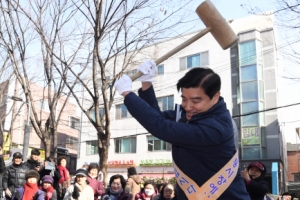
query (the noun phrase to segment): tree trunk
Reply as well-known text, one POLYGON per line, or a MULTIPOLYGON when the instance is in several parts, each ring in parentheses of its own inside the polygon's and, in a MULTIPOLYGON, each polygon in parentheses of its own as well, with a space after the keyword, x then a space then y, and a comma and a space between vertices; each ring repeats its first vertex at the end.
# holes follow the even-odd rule
POLYGON ((108 186, 108 182, 107 169, 108 156, 109 150, 109 140, 102 140, 98 139, 98 143, 101 143, 102 148, 99 148, 99 156, 100 170, 103 174, 103 180, 106 188, 108 186))
POLYGON ((51 146, 51 138, 47 138, 49 139, 45 139, 45 159, 46 159, 50 156, 51 146))

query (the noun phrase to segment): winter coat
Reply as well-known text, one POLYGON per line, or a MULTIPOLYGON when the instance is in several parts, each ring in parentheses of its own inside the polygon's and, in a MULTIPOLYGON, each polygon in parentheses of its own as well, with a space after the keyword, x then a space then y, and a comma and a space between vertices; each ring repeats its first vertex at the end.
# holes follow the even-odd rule
MULTIPOLYGON (((135 195, 135 200, 147 200, 149 199, 146 199, 147 197, 144 191, 144 188, 142 188, 140 192, 135 195)), ((149 200, 154 200, 153 199, 156 195, 157 197, 157 191, 154 191, 154 193, 150 198, 149 200)))
MULTIPOLYGON (((154 197, 153 198, 152 200, 167 200, 161 195, 157 195, 154 197)), ((179 200, 176 195, 172 200, 179 200)))
POLYGON ((132 196, 132 200, 134 200, 136 194, 140 192, 141 190, 140 183, 141 185, 141 180, 139 176, 137 175, 131 175, 127 180, 126 187, 132 196))
MULTIPOLYGON (((246 188, 251 198, 251 200, 264 200, 264 196, 268 193, 268 182, 264 180, 265 174, 266 174, 266 170, 263 172, 262 172, 261 176, 254 179, 251 178, 251 181, 245 182, 246 186, 246 188)), ((264 164, 264 169, 266 169, 265 165, 264 164)))
POLYGON ((27 166, 21 163, 22 164, 18 165, 13 164, 7 167, 7 168, 4 173, 2 181, 3 190, 5 191, 8 187, 9 189, 13 196, 14 195, 15 189, 21 187, 25 184, 26 180, 25 178, 25 174, 29 169, 27 166))
POLYGON ((104 192, 105 194, 104 185, 103 187, 103 182, 99 181, 98 180, 96 176, 96 178, 92 178, 89 176, 88 175, 87 179, 89 182, 89 186, 91 186, 93 188, 94 192, 94 199, 97 200, 98 198, 98 196, 101 196, 104 192))
MULTIPOLYGON (((77 199, 76 200, 90 200, 94 200, 94 191, 92 187, 88 185, 83 189, 76 183, 75 183, 79 190, 79 198, 77 199)), ((73 197, 72 198, 72 194, 74 190, 74 185, 71 185, 67 188, 66 193, 63 199, 64 200, 75 200, 73 197)))
POLYGON ((5 169, 6 169, 4 159, 2 155, 0 155, 0 174, 4 173, 5 169))
MULTIPOLYGON (((132 199, 130 194, 129 194, 124 191, 120 194, 120 196, 115 200, 130 200, 132 199)), ((106 200, 106 198, 110 196, 110 192, 109 189, 106 193, 101 195, 101 200, 106 200)))
MULTIPOLYGON (((232 123, 230 114, 222 97, 220 97, 218 102, 206 112, 196 114, 186 123, 176 122, 176 111, 169 111, 161 112, 156 99, 153 87, 152 86, 145 91, 139 90, 140 99, 135 93, 131 92, 124 97, 124 102, 131 115, 150 133, 154 136, 162 140, 172 144, 172 156, 174 161, 181 171, 196 182, 198 186, 202 185, 213 176, 232 158, 236 151, 234 141, 234 136, 232 123)), ((251 200, 246 190, 244 182, 239 169, 237 174, 230 186, 224 192, 218 199, 223 200, 231 199, 238 200, 251 200)), ((177 186, 178 195, 178 199, 183 200, 187 199, 182 189, 177 186)), ((186 115, 183 109, 181 117, 185 117, 186 115)))
POLYGON ((42 166, 38 160, 37 161, 33 160, 30 158, 25 162, 22 164, 26 165, 30 170, 35 170, 36 166, 39 165, 40 165, 40 169, 42 169, 42 166))
MULTIPOLYGON (((13 194, 12 200, 23 200, 24 191, 24 187, 20 187, 16 189, 16 192, 14 196, 13 194)), ((33 199, 34 200, 45 200, 44 192, 41 190, 39 188, 33 199)))
MULTIPOLYGON (((57 191, 54 189, 53 193, 51 198, 51 200, 57 200, 58 198, 57 198, 57 191)), ((46 197, 47 194, 47 192, 43 190, 42 191, 44 193, 44 197, 46 197)), ((44 199, 46 199, 44 198, 44 199)))
POLYGON ((59 180, 61 177, 61 175, 58 169, 56 167, 53 173, 53 176, 51 173, 52 171, 45 168, 44 168, 40 170, 39 173, 41 178, 39 179, 41 179, 46 175, 51 175, 54 181, 53 183, 53 187, 54 189, 58 189, 58 186, 59 180))

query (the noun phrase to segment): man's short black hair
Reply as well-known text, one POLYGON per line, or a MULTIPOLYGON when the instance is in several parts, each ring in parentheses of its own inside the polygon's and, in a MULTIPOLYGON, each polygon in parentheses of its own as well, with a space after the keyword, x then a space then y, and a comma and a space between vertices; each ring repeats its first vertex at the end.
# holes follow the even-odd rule
POLYGON ((177 84, 177 89, 178 91, 183 88, 194 88, 201 87, 204 91, 206 95, 210 97, 211 100, 215 94, 220 91, 221 85, 221 80, 218 74, 215 73, 212 69, 200 67, 199 67, 189 70, 185 75, 185 76, 180 79, 177 84))
POLYGON ((38 155, 39 156, 40 155, 40 151, 36 148, 35 148, 31 150, 31 155, 38 155))

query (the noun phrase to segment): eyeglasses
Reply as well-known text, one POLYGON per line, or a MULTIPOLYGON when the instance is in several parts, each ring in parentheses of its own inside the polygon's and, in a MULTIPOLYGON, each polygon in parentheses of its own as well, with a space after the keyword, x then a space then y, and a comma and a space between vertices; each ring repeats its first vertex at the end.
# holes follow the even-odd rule
POLYGON ((167 193, 172 193, 174 191, 171 189, 165 189, 164 192, 167 193))

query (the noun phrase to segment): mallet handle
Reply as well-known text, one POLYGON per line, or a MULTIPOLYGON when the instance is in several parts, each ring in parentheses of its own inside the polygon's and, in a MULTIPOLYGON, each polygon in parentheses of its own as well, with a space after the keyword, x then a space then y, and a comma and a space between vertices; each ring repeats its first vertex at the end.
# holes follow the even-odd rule
MULTIPOLYGON (((155 60, 156 65, 160 64, 161 63, 178 52, 191 44, 209 32, 210 32, 211 28, 209 27, 207 27, 207 28, 203 30, 189 39, 173 49, 172 50, 161 57, 155 60)), ((132 80, 133 81, 137 79, 138 78, 143 75, 143 73, 139 71, 138 72, 130 77, 132 80)))

